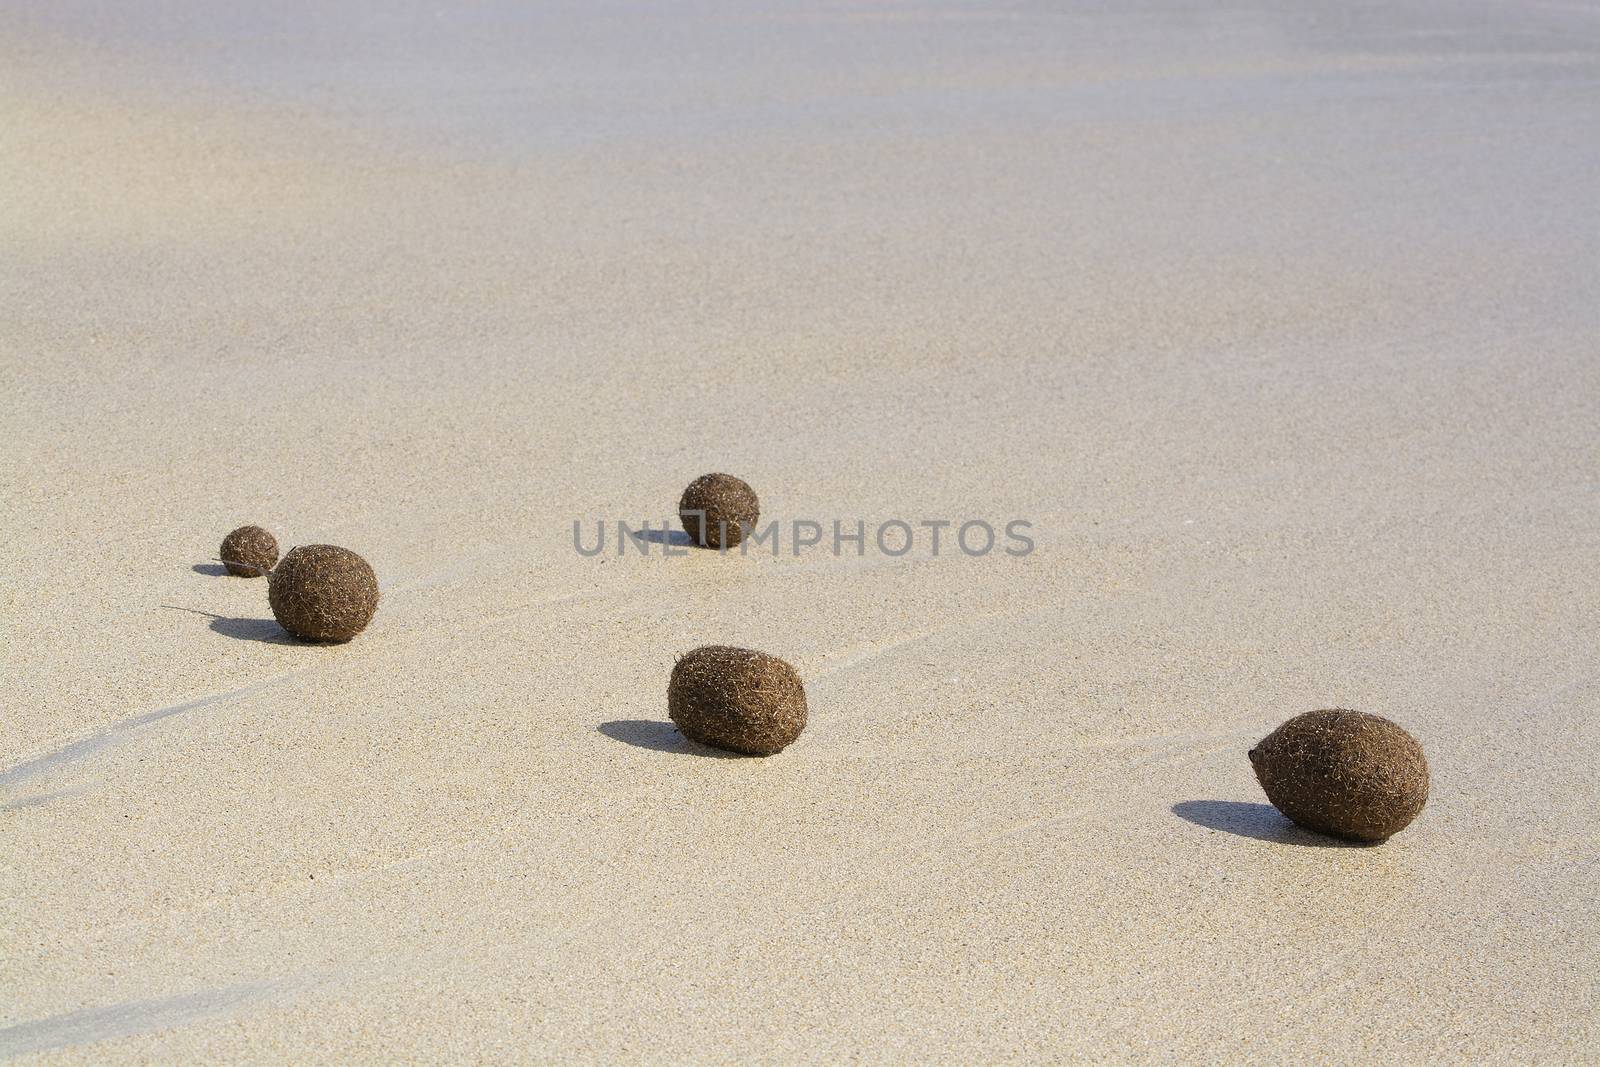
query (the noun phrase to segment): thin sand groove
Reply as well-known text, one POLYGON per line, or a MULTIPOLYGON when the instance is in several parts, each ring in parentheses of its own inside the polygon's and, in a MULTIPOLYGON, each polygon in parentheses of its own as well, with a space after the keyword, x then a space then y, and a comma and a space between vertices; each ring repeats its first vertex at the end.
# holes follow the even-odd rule
POLYGON ((1231 732, 1224 734, 1203 735, 1193 743, 1169 747, 1127 763, 1128 769, 1137 769, 1155 765, 1168 766, 1178 766, 1202 760, 1217 753, 1237 748, 1240 743, 1240 735, 1231 732))
POLYGON ((806 670, 806 677, 820 680, 854 669, 894 653, 906 647, 946 633, 956 632, 1006 617, 1019 619, 1029 617, 1034 609, 1019 609, 1010 607, 928 627, 900 632, 880 640, 860 643, 839 651, 827 654, 806 670))
POLYGON ((134 716, 111 725, 95 733, 14 765, 0 773, 0 788, 9 788, 36 776, 53 772, 81 762, 101 752, 137 740, 137 730, 167 718, 234 700, 272 687, 315 668, 304 668, 283 673, 249 685, 173 704, 134 716))
POLYGON ((83 1009, 20 1023, 0 1029, 0 1058, 9 1059, 170 1029, 206 1019, 232 1014, 242 1008, 256 1006, 295 987, 295 983, 283 979, 243 983, 171 996, 124 1001, 102 1007, 83 1009))
POLYGON ((979 848, 1063 822, 1079 819, 1095 810, 1091 804, 1079 804, 1062 811, 1053 812, 1006 823, 997 827, 964 837, 960 842, 960 847, 972 849, 979 848))

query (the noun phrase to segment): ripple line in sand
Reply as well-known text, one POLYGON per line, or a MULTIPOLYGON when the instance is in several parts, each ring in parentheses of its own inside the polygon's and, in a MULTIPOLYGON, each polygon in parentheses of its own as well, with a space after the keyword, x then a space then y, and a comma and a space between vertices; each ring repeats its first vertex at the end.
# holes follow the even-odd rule
POLYGON ((886 640, 862 643, 823 659, 817 668, 806 672, 809 679, 821 679, 858 666, 910 644, 922 641, 945 632, 968 627, 1000 617, 1020 614, 1026 616, 1034 610, 1030 606, 1023 609, 1010 607, 917 630, 904 631, 886 640))
POLYGON ((11 788, 33 777, 85 759, 134 739, 141 728, 166 718, 227 701, 270 687, 313 668, 305 668, 277 675, 269 679, 232 690, 223 691, 156 709, 117 722, 95 733, 0 771, 0 788, 11 788))
POLYGON ((290 986, 288 982, 279 980, 251 982, 172 996, 125 1001, 102 1007, 84 1009, 33 1020, 0 1029, 0 1058, 7 1059, 113 1039, 157 1032, 199 1021, 263 999, 290 986))

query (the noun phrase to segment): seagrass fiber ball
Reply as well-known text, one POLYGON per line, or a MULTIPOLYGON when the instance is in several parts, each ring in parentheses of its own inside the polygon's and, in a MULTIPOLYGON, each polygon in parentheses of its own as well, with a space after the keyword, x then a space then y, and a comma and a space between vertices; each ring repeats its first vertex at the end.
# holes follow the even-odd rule
POLYGON ((705 547, 728 548, 735 546, 754 530, 759 516, 759 502, 754 490, 742 479, 723 473, 704 474, 691 482, 680 497, 679 514, 684 528, 694 542, 705 547))
POLYGON ((249 577, 259 577, 272 570, 278 559, 279 551, 277 541, 272 534, 259 526, 247 525, 233 530, 221 542, 219 556, 228 574, 249 577))
POLYGON ((360 633, 374 616, 380 596, 375 573, 363 558, 348 549, 329 545, 312 545, 293 548, 269 575, 269 602, 279 624, 292 635, 308 642, 345 642, 360 633))
POLYGON ((727 646, 704 646, 685 655, 676 663, 669 680, 668 701, 669 717, 685 736, 700 743, 747 755, 772 755, 793 742, 805 727, 807 711, 803 685, 795 669, 787 662, 759 651, 727 646))
POLYGON ((1303 713, 1282 724, 1248 753, 1254 770, 1270 802, 1295 823, 1307 829, 1339 837, 1368 842, 1382 841, 1406 827, 1422 811, 1429 792, 1429 770, 1421 747, 1407 731, 1386 718, 1347 709, 1329 709, 1303 713))

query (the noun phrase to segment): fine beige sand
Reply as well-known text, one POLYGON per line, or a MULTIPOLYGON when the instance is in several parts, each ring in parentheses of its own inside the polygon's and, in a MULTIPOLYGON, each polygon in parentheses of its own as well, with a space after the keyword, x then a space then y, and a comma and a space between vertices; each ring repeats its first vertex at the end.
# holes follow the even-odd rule
POLYGON ((0 1, 0 376, 3 389, 0 752, 0 1055, 25 1063, 683 1062, 1596 1062, 1600 1027, 1600 11, 1590 4, 765 3, 327 5, 0 1), (1420 738, 1433 768, 1432 800, 1413 827, 1380 848, 1347 847, 1294 829, 1265 804, 1244 753, 1284 717, 1330 705, 1389 715, 1420 738), (664 520, 689 479, 713 469, 746 477, 776 519, 1033 522, 1033 554, 883 553, 677 554, 579 556, 572 522, 664 520), (675 656, 706 642, 754 646, 793 661, 809 688, 810 726, 771 760, 720 758, 671 730, 664 691, 675 656), (289 644, 272 621, 263 582, 217 576, 216 544, 243 522, 362 552, 383 582, 374 626, 342 648, 289 644))

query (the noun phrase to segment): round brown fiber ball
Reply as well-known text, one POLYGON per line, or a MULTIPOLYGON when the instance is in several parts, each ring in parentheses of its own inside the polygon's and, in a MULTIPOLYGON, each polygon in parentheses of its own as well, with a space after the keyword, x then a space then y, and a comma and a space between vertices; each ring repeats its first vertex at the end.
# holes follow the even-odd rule
POLYGON ((259 526, 247 525, 233 530, 223 539, 219 551, 219 556, 228 574, 249 577, 261 576, 271 571, 278 559, 279 553, 278 545, 273 535, 259 526))
POLYGON ((685 530, 694 542, 705 547, 720 548, 735 546, 755 528, 759 513, 759 501, 753 489, 739 478, 724 473, 712 473, 699 476, 684 490, 679 503, 680 518, 685 530))
POLYGON ((329 545, 311 545, 292 548, 269 576, 269 601, 278 623, 293 636, 309 642, 345 642, 365 629, 378 608, 379 592, 375 573, 363 558, 348 549, 329 545))
POLYGON ((1429 791, 1429 771, 1421 747, 1409 733, 1387 718, 1345 709, 1307 711, 1285 722, 1248 753, 1254 770, 1269 800, 1286 816, 1304 828, 1339 837, 1368 842, 1382 841, 1406 827, 1423 809, 1429 791))
POLYGON ((668 691, 669 716, 682 733, 693 741, 747 755, 771 755, 783 749, 800 735, 808 718, 803 684, 793 667, 785 661, 754 650, 725 646, 704 646, 679 658, 671 674, 668 691))

